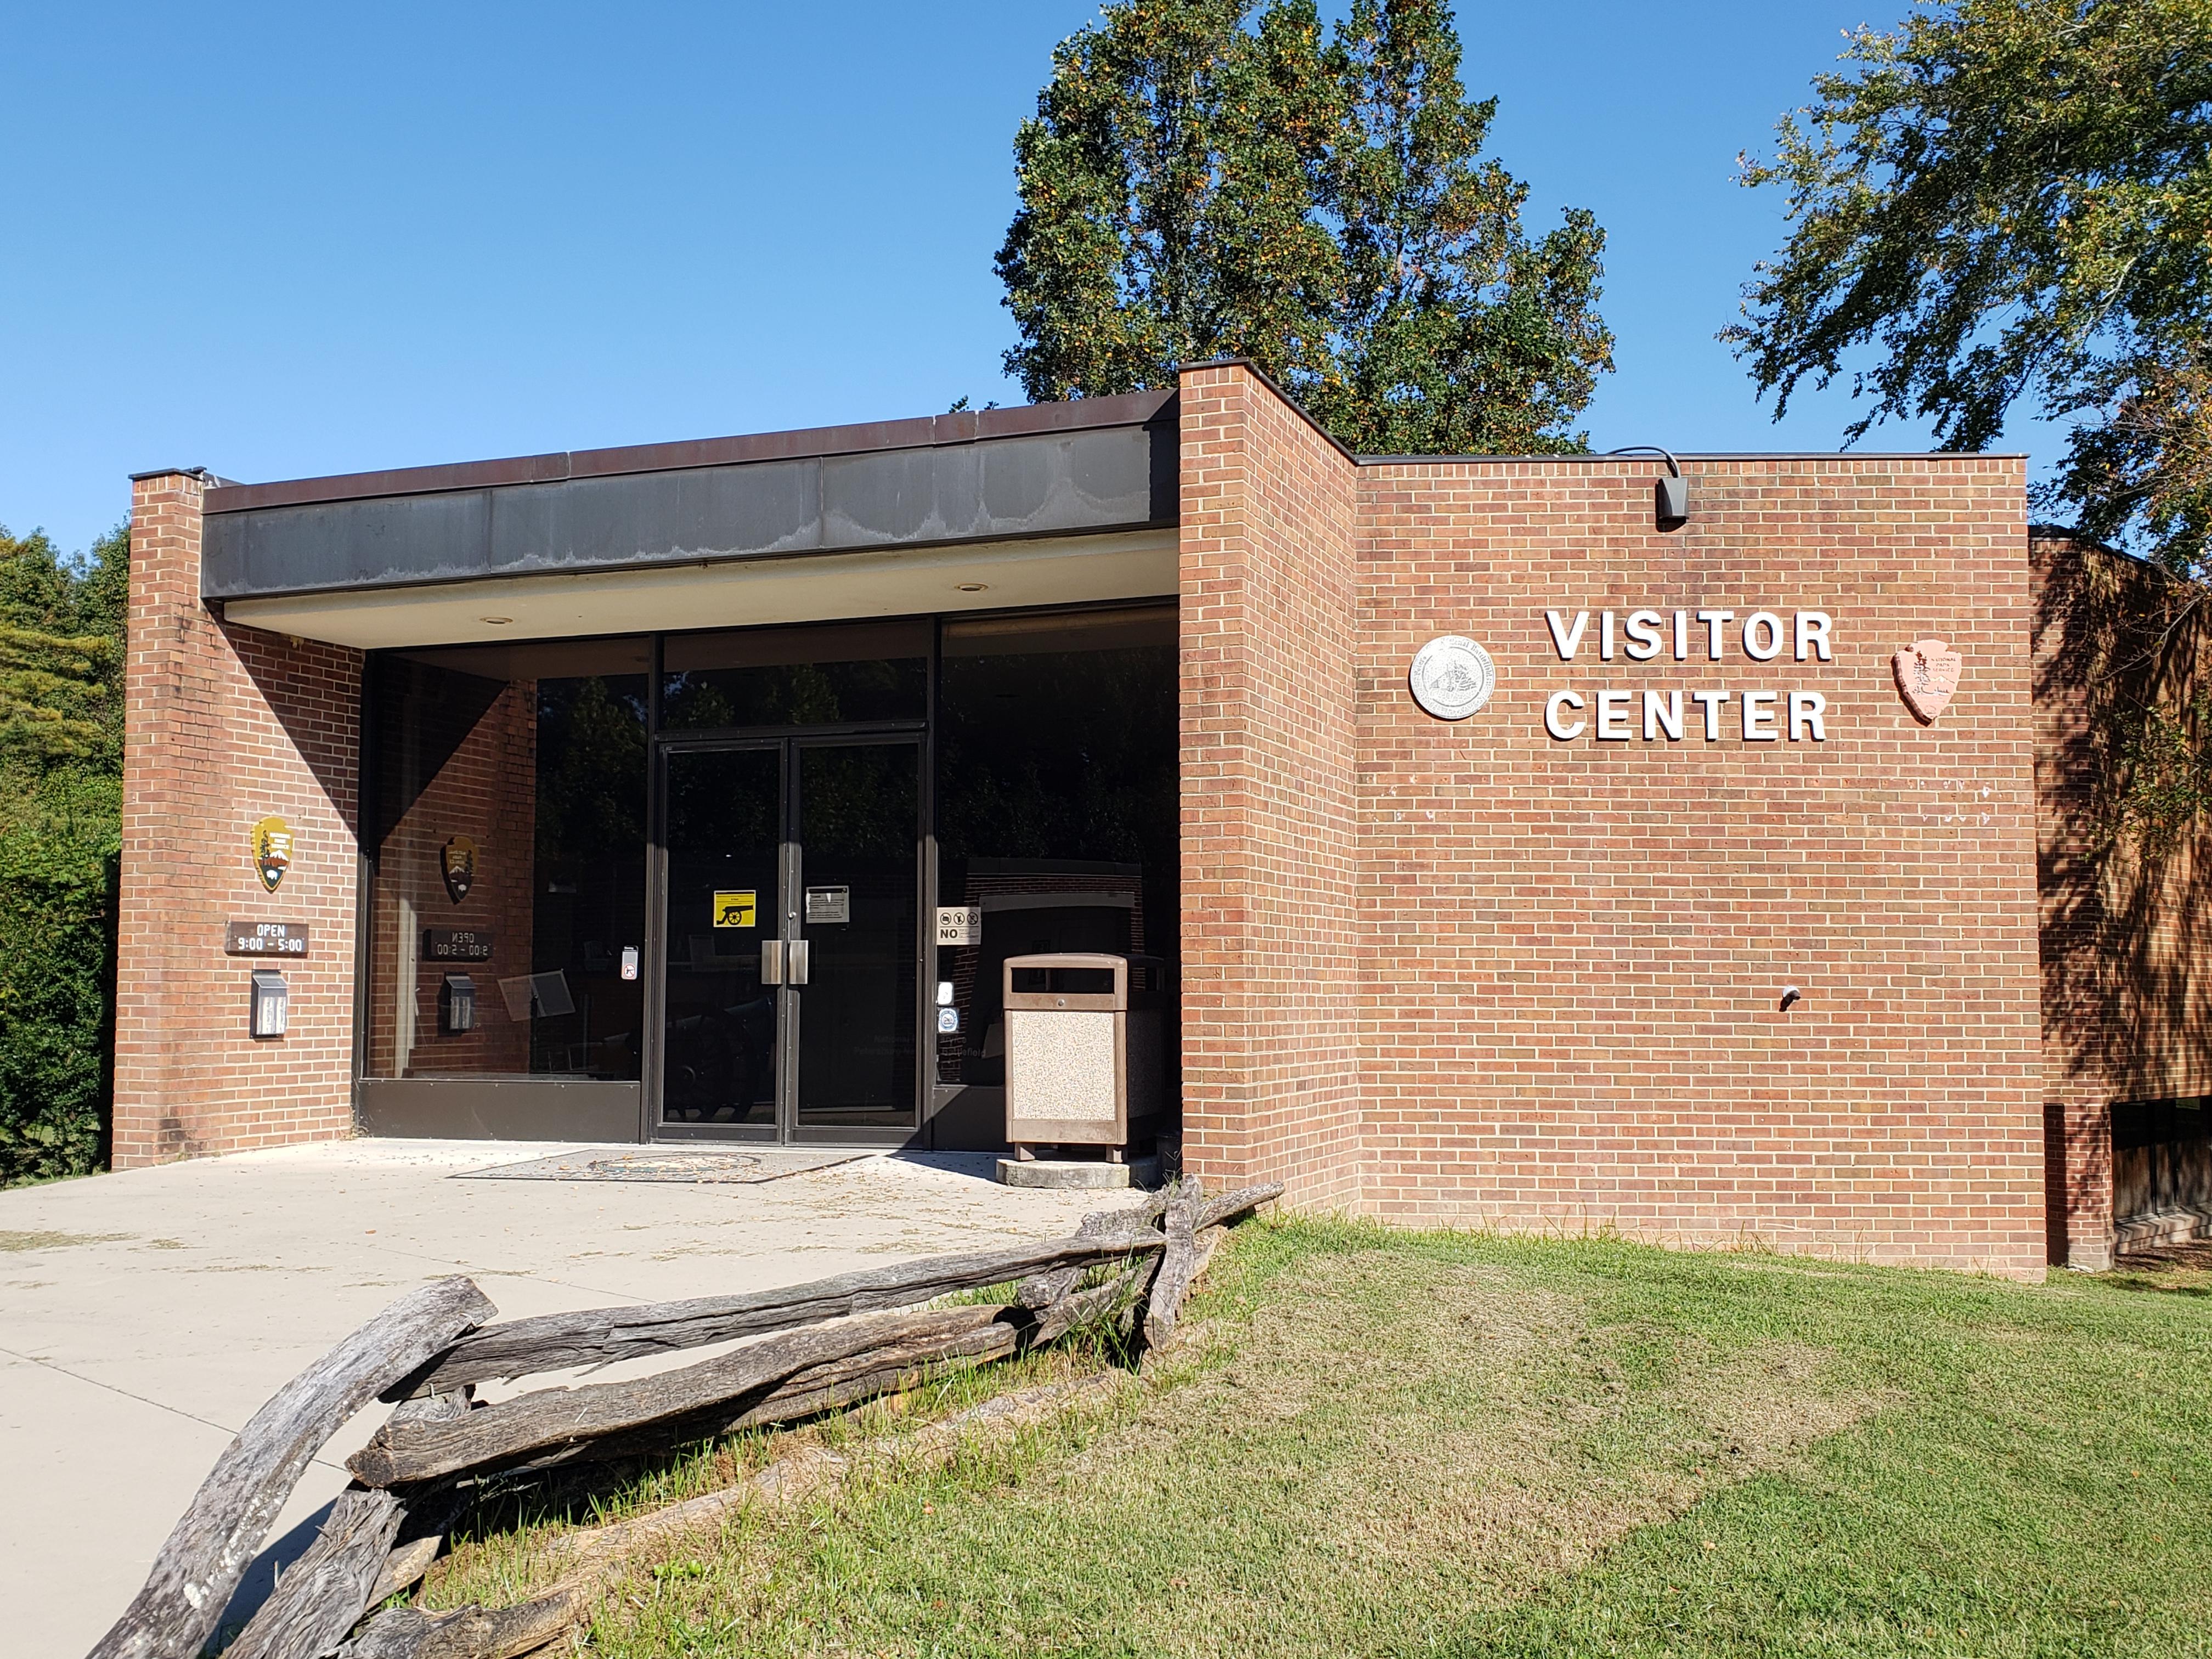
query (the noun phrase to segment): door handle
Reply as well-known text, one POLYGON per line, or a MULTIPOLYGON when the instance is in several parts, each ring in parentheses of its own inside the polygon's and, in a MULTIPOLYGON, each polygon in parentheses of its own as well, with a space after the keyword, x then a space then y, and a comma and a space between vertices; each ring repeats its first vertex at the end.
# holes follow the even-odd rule
POLYGON ((785 942, 780 939, 764 939, 761 942, 760 981, 763 986, 779 985, 785 981, 786 963, 785 942))
POLYGON ((810 959, 810 944, 803 939, 787 941, 788 984, 804 985, 809 982, 810 959))

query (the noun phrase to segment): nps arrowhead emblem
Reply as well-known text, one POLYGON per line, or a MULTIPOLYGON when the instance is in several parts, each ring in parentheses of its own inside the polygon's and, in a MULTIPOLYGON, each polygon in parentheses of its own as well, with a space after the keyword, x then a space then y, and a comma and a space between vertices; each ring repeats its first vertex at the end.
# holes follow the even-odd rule
POLYGON ((472 838, 457 834, 445 843, 441 851, 441 867, 443 878, 452 901, 457 905, 462 902, 472 887, 477 865, 477 848, 472 838))
POLYGON ((1893 654, 1893 669, 1898 690, 1907 708, 1922 725, 1932 724, 1956 692, 1963 665, 1962 655, 1941 639, 1923 639, 1893 654))

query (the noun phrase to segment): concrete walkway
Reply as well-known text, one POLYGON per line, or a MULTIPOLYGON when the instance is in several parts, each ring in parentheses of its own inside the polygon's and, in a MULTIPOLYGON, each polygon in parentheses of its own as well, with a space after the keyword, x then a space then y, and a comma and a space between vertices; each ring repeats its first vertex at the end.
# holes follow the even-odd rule
MULTIPOLYGON (((72 1659, 89 1648, 136 1592, 168 1530, 232 1436, 273 1392, 340 1337, 422 1280, 460 1272, 474 1279, 507 1318, 590 1306, 753 1290, 930 1254, 1058 1234, 1121 1194, 1013 1191, 993 1183, 985 1158, 873 1158, 755 1186, 452 1179, 458 1173, 578 1149, 551 1145, 343 1141, 240 1155, 0 1193, 0 1605, 8 1608, 6 1652, 28 1659, 72 1659)), ((346 1479, 341 1464, 388 1408, 377 1406, 332 1442, 293 1498, 241 1601, 264 1595, 269 1560, 295 1556, 346 1479)))

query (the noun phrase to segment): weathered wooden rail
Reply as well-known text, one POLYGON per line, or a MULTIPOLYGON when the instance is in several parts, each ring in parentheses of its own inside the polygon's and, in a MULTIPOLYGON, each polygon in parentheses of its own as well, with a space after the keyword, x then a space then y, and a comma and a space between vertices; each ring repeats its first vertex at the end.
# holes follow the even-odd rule
POLYGON ((1247 1188, 1208 1200, 1193 1179, 1124 1211, 1092 1215, 1073 1237, 913 1262, 766 1291, 490 1322, 496 1310, 470 1280, 458 1276, 421 1287, 368 1322, 271 1398, 228 1449, 159 1553, 147 1583, 89 1659, 195 1659, 215 1633, 231 1595, 309 1462, 353 1415, 376 1398, 397 1403, 391 1417, 346 1463, 356 1481, 332 1507, 314 1541, 227 1650, 229 1659, 513 1659, 558 1638, 590 1614, 599 1582, 587 1574, 518 1607, 432 1615, 398 1607, 362 1623, 371 1610, 422 1577, 473 1483, 491 1475, 653 1452, 749 1428, 795 1423, 912 1387, 938 1366, 1004 1359, 1105 1320, 1152 1347, 1165 1341, 1219 1229, 1281 1194, 1279 1185, 1247 1188), (475 1386, 720 1344, 752 1338, 705 1361, 638 1378, 534 1389, 494 1405, 473 1399, 475 1386), (954 1292, 1012 1282, 1017 1290, 1005 1304, 929 1305, 954 1292))

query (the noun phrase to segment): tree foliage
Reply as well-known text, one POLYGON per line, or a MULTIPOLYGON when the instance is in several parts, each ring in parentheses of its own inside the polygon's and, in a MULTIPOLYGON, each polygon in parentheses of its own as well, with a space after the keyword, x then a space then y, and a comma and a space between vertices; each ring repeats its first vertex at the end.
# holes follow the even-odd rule
POLYGON ((17 542, 0 528, 0 765, 16 759, 88 758, 119 739, 119 659, 116 639, 106 632, 80 632, 83 584, 63 566, 42 532, 17 542))
POLYGON ((1342 442, 1369 453, 1548 453, 1584 447, 1571 426, 1611 362, 1612 338, 1596 312, 1604 234, 1585 210, 1534 242, 1522 228, 1527 188, 1482 153, 1497 102, 1464 97, 1457 35, 1443 0, 1357 0, 1326 39, 1312 0, 1115 0, 1097 24, 1060 43, 1053 75, 1014 145, 1021 204, 996 262, 1022 337, 1005 362, 1035 400, 1098 396, 1171 385, 1178 364, 1221 356, 1247 356, 1279 380, 1342 442))
POLYGON ((2008 410, 2025 398, 2051 417, 2075 417, 2067 465, 2043 498, 2071 509, 2091 537, 2141 543, 2181 574, 2203 574, 2212 524, 2212 4, 2206 0, 1923 0, 1899 28, 1853 32, 1840 70, 1814 80, 1815 101, 1782 120, 1774 159, 1745 161, 1743 182, 1785 187, 1793 228, 1783 252, 1746 288, 1745 321, 1725 331, 1781 416, 1800 385, 1827 386, 1859 348, 1876 347, 1880 361, 1851 383, 1873 403, 1850 436, 1889 416, 1929 418, 1944 447, 1972 451, 1998 439, 2008 410))
POLYGON ((2212 805, 2212 695, 2200 693, 2185 708, 2147 700, 2117 709, 2112 725, 2114 758, 2106 823, 2112 830, 2130 836, 2154 854, 2169 852, 2179 845, 2212 805))
POLYGON ((82 564, 63 560, 43 534, 15 539, 0 529, 0 1184, 84 1172, 99 1164, 108 1094, 116 861, 119 847, 122 646, 128 586, 128 532, 120 529, 101 540, 82 564))

